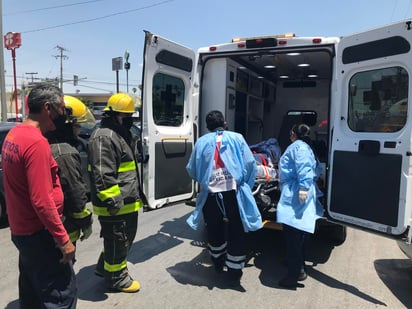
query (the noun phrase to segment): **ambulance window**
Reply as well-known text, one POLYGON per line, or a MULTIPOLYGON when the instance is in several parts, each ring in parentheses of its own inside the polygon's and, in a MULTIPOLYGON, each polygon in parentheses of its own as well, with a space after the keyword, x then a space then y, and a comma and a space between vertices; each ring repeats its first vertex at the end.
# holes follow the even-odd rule
POLYGON ((183 121, 183 112, 185 88, 183 80, 179 78, 158 72, 153 79, 152 99, 153 101, 153 118, 156 125, 170 126, 174 126, 176 127, 181 125, 183 121))
POLYGON ((408 100, 408 75, 405 69, 398 67, 386 68, 356 73, 350 80, 348 90, 349 94, 348 123, 350 129, 356 132, 395 132, 401 130, 404 126, 407 120, 408 100))

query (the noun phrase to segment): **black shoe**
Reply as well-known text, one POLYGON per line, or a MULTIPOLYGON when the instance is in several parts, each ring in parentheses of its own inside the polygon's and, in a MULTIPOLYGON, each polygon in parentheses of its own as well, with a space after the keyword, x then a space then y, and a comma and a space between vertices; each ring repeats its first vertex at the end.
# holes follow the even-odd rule
POLYGON ((283 288, 292 289, 296 289, 296 288, 298 285, 297 280, 289 277, 284 277, 286 278, 281 279, 278 283, 279 286, 283 288))
POLYGON ((214 266, 215 271, 218 273, 223 273, 225 264, 226 262, 226 255, 222 255, 218 258, 213 258, 212 256, 212 262, 214 266))
POLYGON ((303 281, 307 279, 307 274, 304 270, 303 272, 301 272, 297 279, 297 281, 303 281))
POLYGON ((236 269, 236 270, 229 267, 227 272, 225 272, 225 278, 229 285, 233 287, 238 286, 240 286, 240 280, 243 274, 243 271, 239 269, 236 269))
POLYGON ((240 269, 233 269, 228 267, 228 272, 227 270, 228 278, 234 281, 239 281, 241 278, 243 274, 243 271, 240 269))
POLYGON ((224 272, 223 275, 224 282, 226 283, 228 287, 233 287, 231 288, 239 287, 241 286, 240 279, 240 277, 236 277, 232 276, 229 272, 224 272))
POLYGON ((215 271, 218 273, 223 273, 224 271, 224 263, 215 263, 214 266, 215 271))

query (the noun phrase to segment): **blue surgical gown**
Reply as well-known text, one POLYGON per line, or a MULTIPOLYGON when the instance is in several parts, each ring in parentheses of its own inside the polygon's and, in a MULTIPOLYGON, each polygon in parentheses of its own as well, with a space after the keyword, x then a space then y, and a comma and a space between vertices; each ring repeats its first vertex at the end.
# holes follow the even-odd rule
MULTIPOLYGON (((221 158, 225 166, 236 182, 237 186, 236 194, 240 215, 245 232, 259 230, 262 226, 262 219, 251 190, 254 184, 257 169, 254 157, 242 135, 231 131, 220 131, 222 134, 222 142, 219 150, 221 158)), ((216 138, 219 131, 205 134, 201 137, 197 141, 186 168, 190 176, 199 183, 201 188, 196 201, 196 208, 186 221, 195 230, 203 218, 202 210, 207 198, 209 181, 214 161, 214 153, 216 146, 216 138)))
POLYGON ((316 222, 323 214, 323 210, 317 198, 320 194, 316 184, 317 172, 317 163, 312 150, 308 144, 301 140, 297 140, 289 146, 281 157, 279 163, 279 172, 281 192, 281 196, 277 206, 277 221, 303 231, 314 233, 316 222), (301 203, 299 199, 299 190, 308 190, 308 197, 304 203, 301 203))

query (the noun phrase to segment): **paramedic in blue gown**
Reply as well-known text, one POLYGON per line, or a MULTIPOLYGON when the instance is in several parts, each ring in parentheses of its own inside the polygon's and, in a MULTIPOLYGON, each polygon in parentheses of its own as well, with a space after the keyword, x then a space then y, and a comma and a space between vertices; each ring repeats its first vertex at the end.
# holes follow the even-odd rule
POLYGON ((279 286, 293 289, 300 285, 297 281, 303 281, 307 277, 305 269, 304 258, 304 243, 307 233, 314 233, 316 220, 323 215, 323 210, 321 205, 318 201, 319 191, 316 184, 317 174, 317 161, 311 148, 309 139, 310 129, 305 123, 298 125, 294 125, 290 132, 290 137, 291 143, 280 158, 279 167, 281 195, 277 207, 277 221, 283 224, 283 229, 286 241, 288 273, 286 277, 279 281, 279 286))
POLYGON ((246 257, 246 243, 245 238, 247 232, 258 230, 262 227, 262 219, 251 190, 253 186, 257 169, 254 157, 242 135, 231 131, 225 131, 226 124, 223 114, 219 111, 210 111, 206 117, 207 128, 210 132, 200 137, 196 143, 186 168, 190 176, 200 184, 200 192, 197 197, 196 208, 186 222, 193 228, 197 229, 200 223, 205 222, 208 236, 208 249, 216 271, 220 273, 224 272, 224 266, 228 267, 225 275, 229 282, 236 285, 240 284, 240 280, 246 257))

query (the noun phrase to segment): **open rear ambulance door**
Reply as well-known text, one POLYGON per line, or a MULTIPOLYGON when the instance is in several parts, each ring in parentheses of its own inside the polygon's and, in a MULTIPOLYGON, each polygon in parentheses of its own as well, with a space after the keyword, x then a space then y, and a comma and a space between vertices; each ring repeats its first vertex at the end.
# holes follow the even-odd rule
POLYGON ((411 21, 406 21, 342 38, 338 44, 336 70, 333 91, 331 123, 331 155, 328 185, 328 214, 332 219, 352 225, 392 235, 402 235, 410 224, 410 218, 412 201, 411 186, 411 159, 412 151, 411 144, 412 110, 411 106, 412 56, 412 34, 411 21))
POLYGON ((142 116, 142 138, 145 154, 148 159, 142 166, 143 189, 151 209, 159 208, 169 203, 190 199, 194 192, 194 185, 185 168, 193 148, 194 140, 193 128, 192 91, 193 75, 195 64, 195 54, 192 50, 162 38, 145 30, 145 42, 143 71, 142 116))

